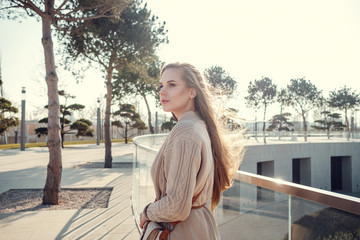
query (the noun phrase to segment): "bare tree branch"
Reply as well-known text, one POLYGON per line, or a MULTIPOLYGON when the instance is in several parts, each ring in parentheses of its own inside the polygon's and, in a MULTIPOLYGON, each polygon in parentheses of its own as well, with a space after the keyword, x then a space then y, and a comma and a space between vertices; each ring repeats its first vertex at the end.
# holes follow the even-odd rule
POLYGON ((84 56, 92 61, 94 61, 100 63, 102 66, 107 67, 106 64, 102 63, 104 62, 102 61, 101 60, 98 56, 96 56, 98 60, 97 60, 93 58, 89 55, 84 52, 85 53, 82 53, 84 56))
MULTIPOLYGON (((104 5, 105 4, 98 4, 100 5, 85 7, 78 7, 64 14, 59 13, 62 15, 67 15, 78 12, 87 10, 91 10, 97 8, 98 8, 104 5)), ((109 8, 103 11, 103 12, 112 9, 110 6, 109 8)))
POLYGON ((65 21, 73 21, 86 20, 90 20, 99 18, 104 17, 115 17, 115 15, 95 15, 97 16, 85 17, 55 17, 55 20, 58 21, 62 20, 65 21))
POLYGON ((24 6, 22 5, 17 4, 17 5, 10 6, 8 7, 0 8, 0 11, 9 9, 18 8, 24 8, 24 6))
POLYGON ((29 8, 40 16, 42 17, 45 14, 30 0, 26 1, 26 0, 25 1, 19 0, 19 2, 21 2, 24 6, 25 8, 29 8))
POLYGON ((62 4, 54 11, 54 15, 58 14, 61 10, 64 5, 68 2, 68 0, 64 0, 62 4))

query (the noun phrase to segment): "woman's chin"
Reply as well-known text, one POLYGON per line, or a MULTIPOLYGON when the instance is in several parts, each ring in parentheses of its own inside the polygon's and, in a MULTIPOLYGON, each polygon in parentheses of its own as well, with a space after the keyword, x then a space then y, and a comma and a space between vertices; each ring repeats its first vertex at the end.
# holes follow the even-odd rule
POLYGON ((163 111, 166 112, 171 112, 171 110, 165 106, 163 106, 163 111))

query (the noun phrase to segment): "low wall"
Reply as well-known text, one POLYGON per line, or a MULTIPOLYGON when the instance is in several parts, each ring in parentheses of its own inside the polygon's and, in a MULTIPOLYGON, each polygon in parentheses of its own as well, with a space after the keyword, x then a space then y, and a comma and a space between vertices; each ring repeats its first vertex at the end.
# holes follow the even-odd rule
POLYGON ((244 171, 257 174, 261 174, 261 167, 263 167, 263 175, 268 176, 267 172, 272 172, 274 178, 279 178, 291 182, 294 180, 294 159, 299 159, 302 165, 300 168, 300 175, 307 184, 305 184, 319 189, 330 190, 334 187, 334 179, 340 179, 344 186, 342 190, 350 192, 360 192, 360 141, 343 141, 329 140, 322 142, 289 142, 261 144, 253 144, 249 143, 245 145, 245 154, 240 169, 244 171), (336 168, 342 168, 340 176, 336 177, 336 168), (273 169, 269 169, 272 165, 262 163, 272 162, 273 169), (337 158, 340 162, 337 166, 336 163, 337 158), (267 169, 264 169, 268 165, 267 169))

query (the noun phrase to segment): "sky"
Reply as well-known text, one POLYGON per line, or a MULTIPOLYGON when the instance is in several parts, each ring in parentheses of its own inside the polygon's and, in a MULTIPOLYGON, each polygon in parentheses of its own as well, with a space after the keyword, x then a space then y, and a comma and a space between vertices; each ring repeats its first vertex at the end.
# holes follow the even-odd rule
MULTIPOLYGON (((305 78, 313 83, 327 96, 328 92, 346 86, 360 92, 360 0, 298 0, 226 0, 222 1, 202 0, 148 0, 147 3, 153 14, 159 17, 159 21, 165 21, 168 32, 169 43, 160 47, 157 52, 163 62, 190 62, 202 72, 208 67, 215 65, 221 66, 238 82, 237 97, 229 103, 229 106, 239 108, 241 117, 254 120, 254 111, 246 107, 244 100, 249 82, 267 76, 280 88, 285 88, 292 78, 305 78)), ((41 23, 29 18, 20 23, 8 20, 0 20, 0 44, 2 75, 5 96, 20 108, 22 86, 27 88, 27 115, 47 104, 46 87, 44 77, 43 49, 41 43, 41 23)), ((83 104, 88 108, 96 106, 96 98, 104 96, 106 91, 102 72, 93 68, 86 71, 84 80, 77 84, 75 79, 69 73, 59 68, 59 89, 64 89, 76 96, 75 102, 83 104)), ((277 113, 279 107, 275 104, 269 108, 268 117, 277 113)), ((263 118, 259 112, 257 118, 263 118)))

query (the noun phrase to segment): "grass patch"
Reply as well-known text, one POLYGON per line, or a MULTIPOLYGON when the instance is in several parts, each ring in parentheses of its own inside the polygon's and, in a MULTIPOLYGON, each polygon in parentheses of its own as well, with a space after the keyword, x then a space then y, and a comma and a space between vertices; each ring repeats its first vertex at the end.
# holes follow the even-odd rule
MULTIPOLYGON (((20 149, 20 144, 3 144, 5 145, 0 145, 0 150, 13 149, 20 149)), ((25 146, 25 148, 40 147, 45 147, 48 145, 45 143, 26 143, 25 146)))
MULTIPOLYGON (((64 145, 66 149, 66 145, 70 145, 89 144, 96 144, 96 140, 85 140, 83 141, 72 141, 64 142, 64 145)), ((20 149, 20 144, 2 144, 4 145, 0 145, 0 150, 13 149, 20 149)), ((42 147, 47 147, 47 143, 26 143, 25 146, 25 148, 42 147)), ((115 143, 123 143, 126 141, 123 139, 114 139, 110 142, 115 143)), ((128 142, 132 142, 132 139, 129 139, 128 142)), ((104 140, 102 140, 101 143, 104 143, 104 140)))

